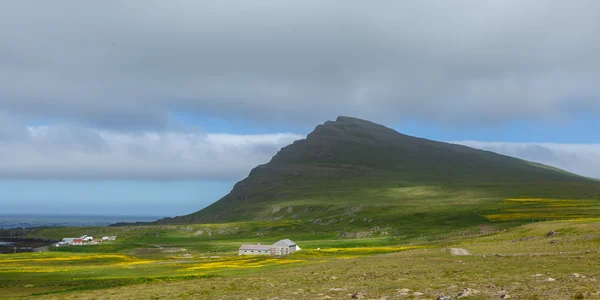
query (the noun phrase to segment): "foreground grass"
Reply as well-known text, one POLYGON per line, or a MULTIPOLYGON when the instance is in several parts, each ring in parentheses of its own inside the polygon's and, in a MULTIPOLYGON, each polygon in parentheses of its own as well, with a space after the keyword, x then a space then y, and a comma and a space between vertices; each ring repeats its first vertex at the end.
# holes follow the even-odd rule
MULTIPOLYGON (((168 259, 150 260, 123 255, 103 254, 50 253, 7 255, 0 257, 0 289, 9 289, 13 291, 12 296, 19 296, 27 295, 30 289, 32 293, 49 293, 103 288, 133 284, 221 276, 242 273, 246 270, 259 269, 268 269, 275 266, 306 263, 307 259, 260 257, 243 257, 233 256, 179 260, 168 259)), ((7 291, 1 296, 11 296, 7 291)))
MULTIPOLYGON (((190 255, 188 249, 160 248, 161 252, 154 252, 150 260, 145 253, 137 256, 121 254, 63 252, 29 253, 0 256, 0 288, 3 292, 0 297, 22 297, 27 295, 65 293, 74 291, 99 289, 145 283, 169 282, 201 278, 226 277, 290 267, 298 265, 307 265, 341 259, 347 259, 369 255, 418 249, 418 246, 390 246, 384 247, 336 248, 309 249, 284 257, 258 256, 237 256, 236 253, 228 252, 221 255, 201 256, 190 255)), ((61 249, 81 249, 78 247, 70 248, 66 247, 61 249)))
POLYGON ((455 296, 466 287, 478 291, 471 299, 493 299, 508 294, 514 299, 600 299, 600 235, 600 222, 596 220, 570 220, 533 223, 506 231, 469 237, 458 236, 435 242, 426 242, 416 246, 374 246, 309 248, 287 257, 239 257, 232 254, 216 257, 177 258, 167 255, 151 259, 123 254, 61 253, 5 255, 0 257, 0 272, 1 296, 19 299, 28 296, 43 299, 252 299, 269 299, 273 297, 292 299, 350 299, 349 294, 362 293, 368 298, 435 298, 441 295, 455 296), (461 247, 471 251, 473 256, 450 256, 449 247, 461 247))
POLYGON ((541 256, 478 256, 455 257, 450 256, 447 249, 422 249, 397 253, 331 261, 294 268, 272 270, 268 272, 253 273, 222 278, 208 278, 196 280, 152 284, 66 295, 52 295, 43 298, 60 299, 73 296, 82 299, 106 298, 123 299, 177 299, 261 299, 275 297, 291 299, 322 299, 326 296, 337 299, 350 299, 349 295, 360 292, 369 298, 377 299, 381 297, 406 298, 403 292, 414 298, 434 298, 440 295, 456 295, 465 288, 477 290, 478 294, 470 299, 492 299, 507 294, 516 299, 570 299, 579 297, 598 298, 599 253, 577 254, 556 254, 541 256), (585 277, 572 277, 575 272, 585 277), (552 278, 556 281, 547 281, 552 278))

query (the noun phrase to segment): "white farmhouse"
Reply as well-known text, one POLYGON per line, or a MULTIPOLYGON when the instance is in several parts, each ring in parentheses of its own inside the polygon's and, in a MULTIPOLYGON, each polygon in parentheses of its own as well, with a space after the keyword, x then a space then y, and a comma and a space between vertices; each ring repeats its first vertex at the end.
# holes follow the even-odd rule
POLYGON ((291 253, 302 249, 294 242, 289 239, 283 239, 273 244, 273 246, 285 248, 288 248, 288 252, 291 253))

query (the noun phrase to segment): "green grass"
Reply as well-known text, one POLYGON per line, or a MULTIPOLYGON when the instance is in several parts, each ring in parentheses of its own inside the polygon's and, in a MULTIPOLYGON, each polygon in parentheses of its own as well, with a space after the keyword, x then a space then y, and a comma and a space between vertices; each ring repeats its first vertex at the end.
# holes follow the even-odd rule
POLYGON ((267 269, 272 265, 298 264, 308 261, 289 258, 274 259, 270 257, 239 257, 231 254, 217 258, 181 258, 175 259, 164 256, 160 259, 148 259, 125 255, 103 254, 70 253, 50 252, 52 253, 5 255, 0 257, 0 289, 16 289, 21 288, 21 292, 30 289, 44 289, 45 293, 68 292, 75 290, 85 290, 143 283, 179 280, 220 276, 224 274, 239 274, 241 270, 258 268, 267 269))
MULTIPOLYGON (((181 255, 195 252, 187 251, 168 252, 169 248, 164 248, 150 257, 144 254, 132 255, 104 253, 82 253, 85 251, 69 252, 29 253, 0 256, 0 290, 11 291, 13 297, 27 295, 27 291, 32 290, 31 294, 41 294, 68 293, 79 290, 90 290, 145 283, 186 280, 219 276, 231 276, 289 267, 298 264, 305 265, 340 259, 409 250, 416 247, 372 247, 344 248, 361 244, 336 244, 339 248, 324 247, 333 243, 317 243, 322 249, 311 248, 309 244, 303 245, 307 249, 296 254, 278 258, 264 256, 237 256, 235 252, 220 253, 218 257, 199 254, 195 254, 191 257, 181 255)), ((93 247, 65 247, 61 249, 77 250, 93 247)), ((3 296, 12 296, 8 292, 4 292, 3 296)))
POLYGON ((291 299, 315 299, 327 296, 336 299, 348 299, 350 294, 361 292, 368 298, 378 299, 382 297, 403 298, 398 291, 410 288, 409 299, 415 291, 424 294, 420 297, 433 298, 442 295, 456 296, 463 288, 477 289, 478 295, 466 299, 494 299, 507 292, 514 299, 570 299, 583 296, 586 300, 600 297, 600 251, 600 220, 570 220, 565 221, 536 222, 493 233, 474 236, 451 236, 435 241, 427 241, 412 247, 397 246, 391 237, 358 239, 349 241, 325 240, 308 241, 302 245, 305 250, 283 258, 257 257, 239 257, 232 253, 213 259, 197 257, 182 263, 182 259, 163 257, 147 258, 122 254, 100 254, 55 252, 40 254, 32 253, 0 256, 0 282, 3 297, 22 298, 29 294, 40 294, 42 299, 61 299, 65 297, 83 299, 163 298, 176 299, 256 299, 277 297, 291 299), (461 247, 471 251, 473 256, 450 256, 448 247, 461 247), (28 268, 64 268, 65 272, 23 272, 28 268), (556 231, 559 235, 547 236, 549 231, 556 231), (572 273, 578 273, 585 277, 574 277, 572 273), (554 278, 555 282, 547 282, 546 278, 554 278), (9 271, 20 267, 21 271, 9 271))

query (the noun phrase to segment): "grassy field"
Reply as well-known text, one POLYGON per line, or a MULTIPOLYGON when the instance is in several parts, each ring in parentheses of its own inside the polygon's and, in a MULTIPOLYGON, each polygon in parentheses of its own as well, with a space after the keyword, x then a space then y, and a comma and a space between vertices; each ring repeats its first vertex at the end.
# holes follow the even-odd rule
POLYGON ((592 199, 563 199, 541 198, 510 198, 496 204, 497 213, 488 214, 484 216, 491 221, 508 221, 531 220, 555 220, 562 219, 583 218, 600 215, 600 201, 592 199))
POLYGON ((237 256, 237 252, 223 252, 219 253, 209 252, 202 253, 184 248, 169 247, 143 248, 136 248, 130 253, 116 243, 113 247, 105 246, 100 248, 92 246, 80 247, 66 247, 55 249, 60 251, 40 253, 26 253, 0 256, 0 288, 3 297, 22 297, 28 295, 62 293, 145 283, 168 282, 200 278, 225 277, 301 265, 308 265, 341 259, 345 259, 417 249, 419 246, 348 247, 316 249, 310 248, 286 257, 254 256, 237 256), (121 252, 129 254, 115 254, 121 252), (109 252, 117 250, 114 254, 109 252))
MULTIPOLYGON (((472 299, 491 299, 506 293, 517 299, 600 299, 600 247, 600 219, 536 222, 504 230, 468 236, 456 234, 439 239, 405 244, 401 238, 379 237, 346 240, 306 239, 298 242, 304 250, 285 257, 238 257, 234 251, 241 237, 234 234, 215 237, 210 241, 201 237, 195 242, 181 233, 220 226, 192 225, 161 228, 168 233, 179 232, 183 235, 164 239, 149 233, 160 232, 160 228, 77 228, 77 230, 115 230, 124 235, 124 239, 100 246, 68 247, 45 253, 28 253, 0 256, 0 297, 18 299, 29 297, 44 299, 59 299, 75 297, 79 299, 148 299, 171 298, 194 299, 257 299, 275 297, 292 299, 349 298, 348 294, 362 293, 369 298, 434 298, 440 295, 456 296, 462 289, 469 288, 478 291, 472 299), (469 256, 450 256, 449 247, 461 247, 473 253, 469 256), (552 230, 557 234, 547 236, 552 230)), ((75 228, 51 229, 56 234, 67 234, 75 228)), ((226 224, 227 228, 245 227, 240 224, 226 224)))
MULTIPOLYGON (((470 288, 474 294, 469 299, 491 299, 506 295, 514 299, 600 299, 600 219, 590 219, 531 223, 508 230, 473 236, 454 236, 413 246, 363 246, 378 243, 369 239, 355 240, 356 244, 344 244, 331 241, 328 246, 314 247, 307 241, 302 251, 285 257, 239 257, 231 252, 208 256, 199 255, 185 256, 191 251, 165 247, 153 253, 126 254, 129 250, 121 250, 122 254, 110 253, 72 253, 64 252, 34 253, 0 256, 0 277, 1 297, 19 299, 26 297, 38 299, 245 299, 269 299, 276 296, 282 299, 350 299, 350 295, 361 292, 366 299, 392 298, 434 299, 441 295, 457 296, 463 289, 470 288), (464 248, 473 254, 468 256, 451 256, 449 247, 464 248)), ((313 245, 326 245, 327 241, 313 241, 313 245)))
MULTIPOLYGON (((166 256, 161 259, 143 259, 138 257, 126 255, 105 254, 51 253, 7 255, 0 258, 0 287, 13 291, 13 296, 21 296, 29 294, 33 294, 95 289, 134 284, 222 276, 226 274, 235 274, 242 270, 259 268, 266 269, 271 267, 292 264, 307 263, 305 259, 258 257, 240 257, 230 255, 223 257, 184 259, 170 259, 166 256)), ((4 292, 4 296, 11 295, 4 292)))

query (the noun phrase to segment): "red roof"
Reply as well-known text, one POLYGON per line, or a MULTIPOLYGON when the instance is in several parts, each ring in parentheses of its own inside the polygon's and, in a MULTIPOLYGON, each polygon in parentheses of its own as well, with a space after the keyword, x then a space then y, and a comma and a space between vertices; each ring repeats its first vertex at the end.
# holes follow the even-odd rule
POLYGON ((76 243, 82 243, 83 241, 83 239, 79 238, 75 239, 73 239, 73 242, 76 243))

